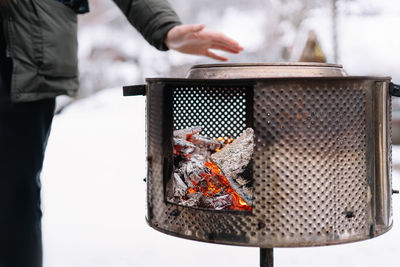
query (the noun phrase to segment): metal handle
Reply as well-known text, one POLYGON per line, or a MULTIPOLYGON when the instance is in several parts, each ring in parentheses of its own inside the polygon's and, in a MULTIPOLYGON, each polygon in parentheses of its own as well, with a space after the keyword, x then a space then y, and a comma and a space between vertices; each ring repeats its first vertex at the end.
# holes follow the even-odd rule
POLYGON ((393 82, 390 82, 389 87, 389 94, 392 96, 400 97, 400 85, 392 83, 393 82))
POLYGON ((146 95, 146 85, 144 84, 139 85, 125 86, 123 88, 123 96, 131 96, 146 95))

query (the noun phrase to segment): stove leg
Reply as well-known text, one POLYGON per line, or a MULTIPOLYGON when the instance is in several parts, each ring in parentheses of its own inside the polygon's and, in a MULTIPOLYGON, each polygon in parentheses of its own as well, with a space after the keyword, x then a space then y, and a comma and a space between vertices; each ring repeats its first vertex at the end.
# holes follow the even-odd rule
POLYGON ((260 267, 273 267, 273 248, 260 248, 260 267))

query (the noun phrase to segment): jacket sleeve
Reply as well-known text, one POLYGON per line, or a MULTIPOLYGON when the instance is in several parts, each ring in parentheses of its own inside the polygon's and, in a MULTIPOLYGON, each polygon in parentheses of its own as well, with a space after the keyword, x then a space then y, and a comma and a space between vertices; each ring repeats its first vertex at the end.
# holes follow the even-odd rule
POLYGON ((175 12, 167 1, 168 0, 113 0, 126 16, 128 20, 142 35, 149 43, 158 49, 164 51, 168 50, 168 48, 164 42, 168 31, 174 26, 182 24, 180 20, 175 12))

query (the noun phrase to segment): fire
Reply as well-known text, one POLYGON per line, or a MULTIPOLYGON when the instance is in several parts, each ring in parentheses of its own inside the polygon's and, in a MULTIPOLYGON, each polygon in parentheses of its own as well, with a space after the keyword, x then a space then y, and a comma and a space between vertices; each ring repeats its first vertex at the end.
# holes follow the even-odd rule
POLYGON ((213 196, 223 190, 227 193, 231 195, 232 199, 232 203, 229 209, 234 210, 247 210, 251 211, 252 207, 247 204, 235 191, 230 185, 228 180, 226 178, 221 172, 221 171, 217 165, 211 161, 208 161, 204 164, 205 168, 200 174, 203 179, 207 181, 207 186, 202 187, 197 185, 193 180, 192 182, 197 186, 194 188, 189 188, 187 193, 191 194, 199 192, 203 193, 206 196, 213 196))
MULTIPOLYGON (((169 194, 168 200, 176 203, 189 206, 209 208, 217 210, 247 210, 251 212, 252 208, 241 196, 242 191, 236 192, 229 182, 232 177, 227 178, 217 164, 211 160, 211 155, 216 153, 222 149, 225 145, 230 144, 236 140, 225 137, 214 139, 199 135, 201 127, 193 127, 174 131, 174 138, 173 153, 176 159, 172 183, 168 188, 174 190, 172 194, 169 194)), ((233 185, 238 190, 243 190, 242 186, 237 188, 233 185)))
MULTIPOLYGON (((234 139, 226 137, 220 137, 215 140, 223 142, 225 144, 229 144, 233 142, 234 140, 234 139)), ((216 149, 216 151, 220 151, 222 149, 216 149)))
POLYGON ((220 137, 215 139, 218 141, 221 141, 225 144, 229 144, 233 142, 234 140, 234 139, 226 137, 220 137))

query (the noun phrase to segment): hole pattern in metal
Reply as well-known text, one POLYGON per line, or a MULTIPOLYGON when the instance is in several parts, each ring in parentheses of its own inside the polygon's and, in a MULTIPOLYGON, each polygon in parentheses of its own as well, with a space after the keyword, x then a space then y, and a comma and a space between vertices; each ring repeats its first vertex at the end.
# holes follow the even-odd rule
MULTIPOLYGON (((359 84, 322 84, 298 83, 292 84, 266 86, 260 90, 255 90, 255 131, 257 136, 254 177, 256 190, 254 207, 257 219, 265 223, 265 229, 261 233, 261 237, 285 240, 292 238, 296 240, 321 240, 327 236, 355 235, 368 232, 369 223, 368 194, 369 189, 367 184, 365 159, 366 143, 365 94, 359 84), (355 215, 348 218, 350 213, 355 215)), ((259 235, 254 231, 252 235, 259 235)))
MULTIPOLYGON (((162 165, 163 149, 159 140, 163 138, 163 134, 157 125, 170 122, 163 122, 163 99, 161 94, 153 94, 148 98, 150 115, 148 129, 149 154, 153 157, 148 172, 148 218, 150 225, 170 234, 201 241, 251 246, 272 247, 305 246, 335 244, 366 239, 370 238, 371 208, 371 194, 368 182, 366 152, 371 145, 366 136, 366 129, 370 119, 367 115, 367 107, 372 101, 368 96, 372 86, 362 81, 346 80, 341 81, 329 80, 269 80, 255 84, 254 90, 253 116, 256 141, 253 170, 255 197, 252 214, 207 211, 179 206, 165 202, 164 195, 162 165)), ((215 110, 208 114, 207 109, 191 106, 205 106, 204 102, 190 102, 189 91, 196 92, 195 98, 208 98, 211 103, 225 103, 226 99, 234 103, 225 92, 223 87, 215 88, 212 95, 203 95, 200 91, 208 87, 199 85, 189 90, 184 87, 177 87, 176 98, 181 105, 174 112, 174 128, 180 128, 198 125, 202 116, 214 115, 215 110), (187 121, 183 114, 185 109, 199 120, 187 121), (214 96, 225 100, 211 100, 214 96), (187 103, 181 103, 182 99, 187 99, 187 103), (214 95, 221 90, 221 94, 214 95)), ((236 136, 231 125, 219 125, 208 129, 210 136, 215 136, 221 133, 236 136)), ((245 115, 240 115, 239 123, 234 125, 242 126, 245 115)), ((232 121, 217 121, 222 124, 232 121)), ((243 105, 247 102, 241 101, 238 105, 243 105)))
POLYGON ((246 126, 246 88, 241 87, 237 88, 227 87, 178 87, 173 90, 173 121, 174 129, 181 129, 196 126, 201 126, 202 130, 201 134, 212 138, 223 137, 236 138, 243 132, 246 126))

